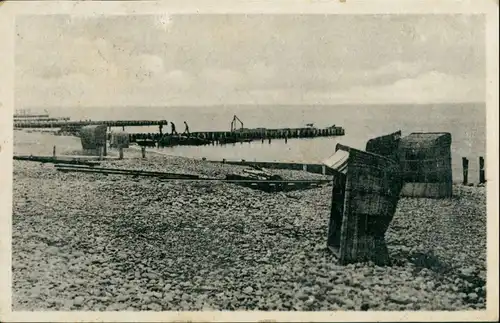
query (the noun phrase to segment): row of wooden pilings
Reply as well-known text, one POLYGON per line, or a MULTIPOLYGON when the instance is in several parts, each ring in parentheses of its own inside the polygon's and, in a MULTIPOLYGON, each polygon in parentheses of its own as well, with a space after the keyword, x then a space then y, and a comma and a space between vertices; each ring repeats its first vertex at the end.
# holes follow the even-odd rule
POLYGON ((221 138, 251 139, 253 140, 260 139, 274 139, 297 138, 309 138, 325 136, 341 136, 345 134, 343 127, 332 127, 330 128, 321 129, 311 128, 302 128, 280 129, 261 129, 226 132, 197 132, 191 133, 195 136, 197 136, 211 140, 217 140, 221 138))
MULTIPOLYGON (((122 147, 118 147, 119 156, 119 160, 122 160, 124 157, 124 148, 122 147)), ((143 159, 146 158, 146 147, 142 146, 144 147, 141 147, 141 155, 143 159)), ((103 158, 102 153, 99 154, 101 155, 99 155, 101 159, 103 158)), ((100 152, 102 151, 101 149, 100 152)))
MULTIPOLYGON (((98 155, 100 160, 103 160, 106 153, 104 147, 99 147, 98 150, 98 155)), ((119 154, 119 158, 120 160, 124 158, 124 148, 122 147, 118 147, 119 154)), ((146 158, 146 147, 141 147, 141 152, 142 158, 146 158)), ((54 158, 57 157, 57 150, 56 146, 53 146, 53 150, 52 155, 54 158)))
POLYGON ((160 132, 164 125, 169 123, 165 120, 107 120, 95 121, 89 120, 73 121, 67 120, 64 118, 56 121, 38 120, 26 120, 18 121, 14 122, 14 127, 19 128, 64 128, 68 129, 75 128, 80 128, 84 126, 93 125, 105 125, 108 127, 122 127, 123 131, 127 127, 134 126, 132 127, 141 126, 159 126, 160 132))
MULTIPOLYGON (((228 141, 232 142, 256 140, 285 139, 285 140, 293 138, 309 138, 331 136, 341 136, 345 134, 345 130, 341 127, 332 127, 334 128, 318 129, 312 128, 290 129, 277 129, 255 130, 242 131, 224 132, 193 132, 185 135, 192 138, 198 138, 204 140, 206 140, 207 144, 217 142, 224 143, 228 141)), ((134 142, 137 140, 148 140, 159 141, 165 138, 178 135, 178 134, 143 133, 142 133, 129 134, 130 142, 134 142)))
POLYGON ((15 118, 14 120, 14 124, 18 125, 17 126, 22 128, 25 124, 28 125, 32 123, 33 122, 45 122, 49 124, 49 128, 53 128, 52 124, 48 122, 59 121, 68 121, 71 119, 68 117, 62 117, 54 118, 56 117, 52 118, 39 118, 25 119, 15 118))
MULTIPOLYGON (((462 157, 463 175, 463 185, 467 185, 469 184, 468 180, 469 168, 469 159, 466 157, 462 157)), ((483 184, 486 183, 485 172, 485 164, 484 159, 481 155, 479 158, 479 184, 483 184)))

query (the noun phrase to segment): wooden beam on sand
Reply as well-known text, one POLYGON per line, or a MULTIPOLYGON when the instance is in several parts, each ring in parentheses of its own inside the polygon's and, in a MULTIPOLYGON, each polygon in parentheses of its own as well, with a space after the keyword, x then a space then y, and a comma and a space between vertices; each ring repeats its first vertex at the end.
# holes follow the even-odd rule
POLYGON ((90 167, 63 165, 56 165, 58 171, 67 172, 96 173, 106 175, 124 175, 135 176, 156 177, 160 179, 167 180, 199 181, 203 181, 207 182, 214 181, 233 183, 246 183, 253 184, 251 183, 286 184, 286 185, 293 184, 329 184, 332 180, 278 180, 256 179, 251 179, 245 180, 234 178, 227 178, 223 179, 219 178, 201 178, 197 175, 191 174, 169 173, 139 170, 115 168, 90 167))
POLYGON ((78 158, 68 159, 64 159, 51 156, 13 156, 13 160, 18 160, 38 162, 44 163, 61 164, 84 165, 89 166, 93 166, 98 165, 101 163, 95 161, 76 159, 78 158))
POLYGON ((126 175, 139 176, 168 177, 178 179, 176 178, 193 179, 198 179, 199 175, 192 174, 188 174, 165 172, 161 172, 140 170, 119 168, 93 167, 89 167, 77 165, 55 165, 59 171, 68 172, 72 171, 77 172, 87 172, 107 174, 113 174, 126 175))

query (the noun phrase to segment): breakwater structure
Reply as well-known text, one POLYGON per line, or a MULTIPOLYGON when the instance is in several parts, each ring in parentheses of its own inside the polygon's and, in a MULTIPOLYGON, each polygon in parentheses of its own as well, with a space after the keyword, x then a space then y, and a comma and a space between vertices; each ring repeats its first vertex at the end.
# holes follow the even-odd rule
POLYGON ((41 116, 43 117, 38 117, 24 118, 20 117, 16 118, 15 116, 14 121, 14 122, 20 124, 24 124, 24 123, 28 124, 32 122, 49 122, 64 121, 68 121, 71 119, 68 117, 45 117, 41 116))
POLYGON ((138 126, 159 126, 160 132, 161 134, 163 126, 169 123, 165 120, 157 120, 159 121, 151 120, 104 120, 100 121, 90 120, 77 121, 59 120, 54 121, 38 120, 14 120, 14 127, 23 128, 60 128, 73 129, 78 130, 85 126, 94 125, 105 125, 110 128, 113 127, 122 127, 125 131, 125 127, 138 126))
POLYGON ((305 127, 295 128, 244 128, 243 123, 235 114, 230 125, 230 131, 208 131, 186 132, 179 134, 175 132, 168 134, 163 134, 160 128, 160 133, 140 133, 130 134, 130 142, 135 142, 142 146, 152 146, 165 147, 181 145, 219 145, 249 142, 257 140, 270 142, 274 139, 284 139, 286 143, 288 139, 297 138, 309 138, 333 136, 343 136, 345 132, 344 128, 339 126, 333 125, 329 127, 320 129, 313 127, 313 124, 309 124, 305 127), (239 121, 240 127, 236 127, 239 121))
POLYGON ((14 114, 14 119, 24 120, 43 119, 48 118, 50 117, 46 109, 43 113, 33 113, 28 109, 16 109, 15 113, 14 114))
POLYGON ((296 138, 313 138, 318 137, 341 136, 345 135, 345 130, 341 127, 337 126, 333 126, 328 128, 320 129, 310 127, 298 128, 265 129, 267 128, 244 129, 229 131, 211 131, 193 132, 186 134, 139 133, 130 134, 130 143, 136 142, 140 145, 164 147, 182 145, 220 145, 249 142, 258 140, 271 142, 274 139, 281 139, 286 140, 296 138))
POLYGON ((17 110, 13 116, 14 122, 15 127, 22 128, 21 125, 29 124, 38 122, 42 122, 46 123, 47 122, 68 121, 71 119, 68 117, 51 117, 47 112, 43 113, 31 113, 27 110, 17 110))
MULTIPOLYGON (((82 128, 86 126, 107 126, 111 131, 111 128, 121 127, 124 132, 127 127, 158 126, 159 131, 156 133, 129 133, 129 143, 136 143, 141 146, 145 146, 168 147, 180 145, 218 145, 248 142, 258 140, 271 142, 274 139, 281 139, 286 140, 296 138, 309 138, 335 136, 343 136, 345 132, 344 128, 335 125, 321 129, 313 127, 310 123, 307 127, 293 128, 243 128, 243 122, 240 128, 236 129, 233 118, 230 131, 205 131, 189 132, 181 134, 175 132, 170 134, 164 133, 163 128, 170 123, 166 120, 103 120, 99 121, 87 120, 81 121, 55 120, 48 120, 44 116, 45 120, 40 120, 36 118, 24 120, 14 119, 14 127, 19 129, 28 128, 59 128, 61 132, 79 136, 82 128)), ((108 140, 111 140, 111 133, 107 133, 108 140)))

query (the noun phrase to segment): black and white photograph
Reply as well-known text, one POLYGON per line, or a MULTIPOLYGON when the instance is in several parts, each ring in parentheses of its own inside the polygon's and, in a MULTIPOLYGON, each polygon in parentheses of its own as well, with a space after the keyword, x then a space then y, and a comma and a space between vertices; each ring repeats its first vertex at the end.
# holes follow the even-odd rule
MULTIPOLYGON (((489 60, 498 59, 498 52, 489 53, 488 38, 492 17, 484 10, 452 12, 439 11, 377 12, 265 11, 169 10, 158 3, 157 9, 141 11, 140 3, 99 7, 99 0, 59 9, 49 0, 49 11, 42 5, 11 17, 12 99, 1 104, 12 108, 1 150, 9 171, 8 223, 9 257, 10 304, 2 304, 2 313, 15 312, 72 312, 76 320, 80 312, 112 313, 252 311, 282 313, 302 313, 302 320, 311 320, 315 312, 427 312, 474 313, 498 319, 498 281, 489 281, 491 270, 498 275, 498 262, 491 264, 489 253, 497 250, 498 206, 489 199, 498 197, 497 159, 498 135, 489 77, 498 78, 498 69, 491 70, 489 60)), ((498 11, 492 23, 498 29, 498 11)))

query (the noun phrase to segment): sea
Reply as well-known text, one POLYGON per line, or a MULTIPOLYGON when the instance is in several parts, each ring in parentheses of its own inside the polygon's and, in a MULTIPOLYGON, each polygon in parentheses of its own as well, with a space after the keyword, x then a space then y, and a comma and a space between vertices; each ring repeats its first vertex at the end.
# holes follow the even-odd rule
MULTIPOLYGON (((478 158, 486 154, 486 105, 482 103, 464 103, 460 104, 433 104, 421 105, 409 104, 387 105, 308 105, 298 106, 276 105, 272 106, 244 105, 151 107, 111 107, 48 109, 51 116, 68 116, 73 120, 164 120, 175 122, 178 133, 184 130, 184 120, 188 123, 191 132, 206 131, 229 131, 234 114, 242 121, 245 128, 272 128, 303 127, 312 123, 315 127, 320 128, 336 125, 344 127, 346 135, 337 137, 323 137, 307 139, 272 140, 271 143, 258 141, 218 146, 183 146, 155 149, 164 154, 217 160, 278 161, 312 163, 318 163, 334 154, 336 143, 341 143, 359 149, 364 149, 367 141, 372 138, 401 130, 403 136, 416 132, 449 132, 452 136, 452 151, 453 179, 458 182, 462 180, 462 157, 469 157, 469 182, 478 182, 478 158)), ((131 133, 145 132, 157 133, 159 129, 155 127, 128 127, 124 130, 131 133)), ((170 126, 166 126, 163 131, 170 132, 170 126)))

